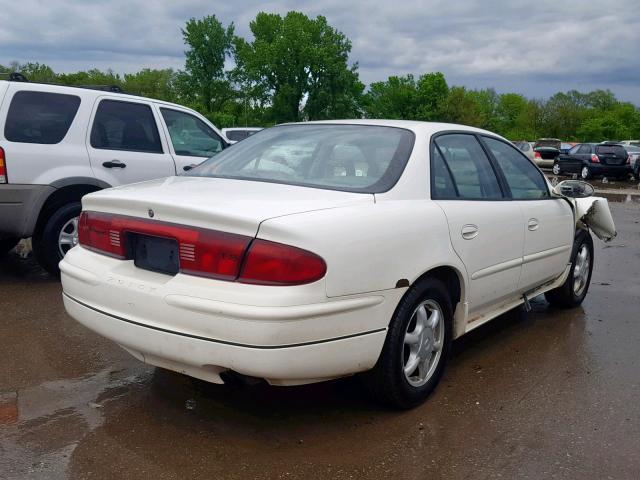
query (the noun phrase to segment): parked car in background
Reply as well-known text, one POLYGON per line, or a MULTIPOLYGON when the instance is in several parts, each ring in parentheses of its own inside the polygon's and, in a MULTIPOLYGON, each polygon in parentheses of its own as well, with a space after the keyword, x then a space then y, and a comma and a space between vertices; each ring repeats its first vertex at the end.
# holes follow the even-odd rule
POLYGON ((532 161, 535 161, 533 147, 531 142, 523 141, 513 141, 512 143, 521 151, 532 161))
POLYGON ((620 142, 623 145, 628 145, 640 147, 640 140, 627 140, 620 142))
POLYGON ((192 110, 175 104, 124 94, 116 87, 99 87, 83 88, 0 80, 0 254, 8 251, 22 238, 31 237, 35 256, 44 268, 55 275, 58 271, 58 263, 68 250, 77 244, 78 218, 81 209, 80 200, 85 194, 105 188, 181 173, 224 149, 228 144, 221 133, 203 116, 192 110))
POLYGON ((636 180, 640 180, 640 147, 632 145, 625 145, 624 147, 628 155, 629 155, 630 165, 636 180))
POLYGON ((574 142, 562 142, 560 148, 560 153, 566 154, 567 153, 577 144, 574 142))
POLYGON ((254 135, 180 176, 111 189, 84 196, 80 224, 80 245, 68 253, 61 263, 64 305, 71 316, 89 328, 122 345, 139 360, 216 383, 239 376, 257 377, 275 385, 300 385, 362 372, 376 399, 403 409, 420 404, 439 383, 453 339, 544 292, 551 303, 564 308, 580 306, 589 288, 594 251, 589 228, 604 239, 614 238, 615 230, 606 199, 565 197, 571 194, 585 195, 588 184, 561 182, 553 192, 541 171, 509 142, 490 132, 460 125, 390 120, 329 121, 277 126, 254 135))
POLYGON ((534 145, 534 160, 537 165, 542 168, 553 168, 554 162, 560 153, 561 143, 560 139, 548 138, 537 139, 534 145))
POLYGON ((585 180, 597 176, 605 176, 619 178, 626 178, 632 171, 630 163, 630 157, 625 149, 622 145, 615 143, 581 143, 572 148, 568 154, 559 156, 553 166, 553 173, 557 175, 575 173, 585 180))
POLYGON ((228 139, 229 143, 235 143, 245 139, 263 129, 262 128, 254 127, 239 127, 237 128, 223 128, 222 131, 223 135, 228 139))

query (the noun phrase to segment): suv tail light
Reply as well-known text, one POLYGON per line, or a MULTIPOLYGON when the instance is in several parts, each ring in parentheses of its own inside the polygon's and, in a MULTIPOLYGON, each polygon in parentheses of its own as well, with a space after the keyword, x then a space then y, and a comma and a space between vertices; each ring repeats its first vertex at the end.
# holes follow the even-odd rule
POLYGON ((600 163, 599 157, 595 154, 591 154, 591 162, 594 163, 600 163))
POLYGON ((173 239, 178 243, 180 273, 238 282, 265 285, 297 285, 314 282, 326 274, 326 264, 322 258, 310 252, 291 246, 230 233, 139 218, 96 212, 85 211, 81 214, 79 224, 79 242, 84 248, 120 259, 133 259, 133 252, 128 247, 127 234, 141 234, 173 239))
POLYGON ((7 171, 5 154, 4 150, 1 146, 0 149, 0 184, 4 184, 8 183, 8 178, 7 171))

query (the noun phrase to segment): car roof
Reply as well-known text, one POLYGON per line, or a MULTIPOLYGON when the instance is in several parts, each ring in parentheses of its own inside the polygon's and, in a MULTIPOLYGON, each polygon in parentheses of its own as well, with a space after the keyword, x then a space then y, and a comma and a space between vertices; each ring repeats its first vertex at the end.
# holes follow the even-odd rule
POLYGON ((500 138, 505 138, 492 132, 482 129, 465 125, 451 123, 437 122, 431 122, 407 120, 377 119, 343 119, 341 120, 324 120, 281 124, 284 125, 306 125, 321 124, 349 125, 382 126, 400 128, 410 130, 419 135, 432 135, 444 131, 460 131, 485 134, 500 138))
POLYGON ((113 96, 127 100, 138 101, 142 99, 162 105, 185 109, 189 108, 178 104, 143 96, 111 91, 95 88, 89 88, 92 86, 73 86, 33 82, 16 82, 4 80, 0 80, 0 83, 15 85, 28 90, 30 86, 37 87, 37 91, 42 91, 44 86, 49 91, 57 93, 78 94, 82 92, 83 95, 102 96, 113 96))

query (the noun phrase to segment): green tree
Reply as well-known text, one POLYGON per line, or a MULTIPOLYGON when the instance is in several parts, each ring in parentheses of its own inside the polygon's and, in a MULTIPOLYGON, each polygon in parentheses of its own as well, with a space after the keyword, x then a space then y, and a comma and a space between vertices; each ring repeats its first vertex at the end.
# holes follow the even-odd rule
POLYGON ((172 69, 155 70, 146 68, 138 72, 124 75, 123 88, 125 92, 137 95, 173 102, 179 98, 176 89, 176 72, 172 69))
POLYGON ((291 11, 283 17, 277 14, 259 13, 249 26, 255 39, 250 43, 240 38, 235 39, 235 57, 238 70, 244 79, 258 89, 262 89, 269 96, 271 117, 276 121, 299 121, 305 117, 311 119, 353 116, 358 115, 359 97, 365 87, 358 80, 357 65, 348 66, 348 57, 352 44, 343 34, 329 25, 324 17, 318 16, 314 20, 299 12, 291 11))
POLYGON ((446 100, 445 100, 441 114, 441 119, 447 122, 458 123, 471 126, 482 126, 487 121, 474 95, 465 89, 465 87, 454 86, 450 89, 446 100))
POLYGON ((184 41, 188 48, 185 52, 185 69, 177 79, 178 84, 187 98, 200 104, 206 113, 216 112, 221 109, 224 104, 235 96, 228 74, 225 70, 225 61, 233 53, 234 24, 232 23, 225 29, 221 23, 213 14, 200 19, 190 18, 182 32, 184 41))
POLYGON ((366 116, 370 118, 403 119, 415 119, 417 115, 417 94, 416 83, 412 74, 402 77, 392 76, 383 82, 375 82, 371 84, 365 98, 365 106, 366 116))

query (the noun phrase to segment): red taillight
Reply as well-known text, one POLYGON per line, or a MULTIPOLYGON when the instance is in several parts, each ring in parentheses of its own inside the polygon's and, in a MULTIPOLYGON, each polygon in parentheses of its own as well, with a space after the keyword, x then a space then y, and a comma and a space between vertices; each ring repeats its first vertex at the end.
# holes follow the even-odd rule
POLYGON ((594 163, 600 163, 599 157, 595 154, 591 154, 591 162, 594 163))
POLYGON ((322 278, 326 272, 326 264, 322 258, 311 252, 294 247, 278 243, 257 239, 252 242, 248 252, 238 281, 245 283, 267 285, 299 285, 313 282, 322 278))
POLYGON ((0 149, 0 184, 3 184, 8 183, 8 178, 7 171, 5 154, 4 150, 1 146, 0 149))
POLYGON ((326 272, 326 266, 324 260, 311 252, 287 245, 252 238, 247 236, 139 218, 96 212, 85 211, 81 214, 79 224, 79 243, 85 248, 120 259, 129 259, 132 255, 127 246, 127 234, 140 234, 175 239, 178 244, 180 273, 254 284, 271 285, 296 285, 310 283, 323 277, 326 272))
POLYGON ((536 151, 535 153, 534 151, 534 158, 542 159, 540 158, 542 158, 540 153, 536 151))
POLYGON ((80 216, 78 227, 78 238, 79 242, 83 247, 118 258, 125 259, 125 247, 122 232, 118 230, 114 223, 114 216, 108 214, 95 212, 82 212, 80 216))

